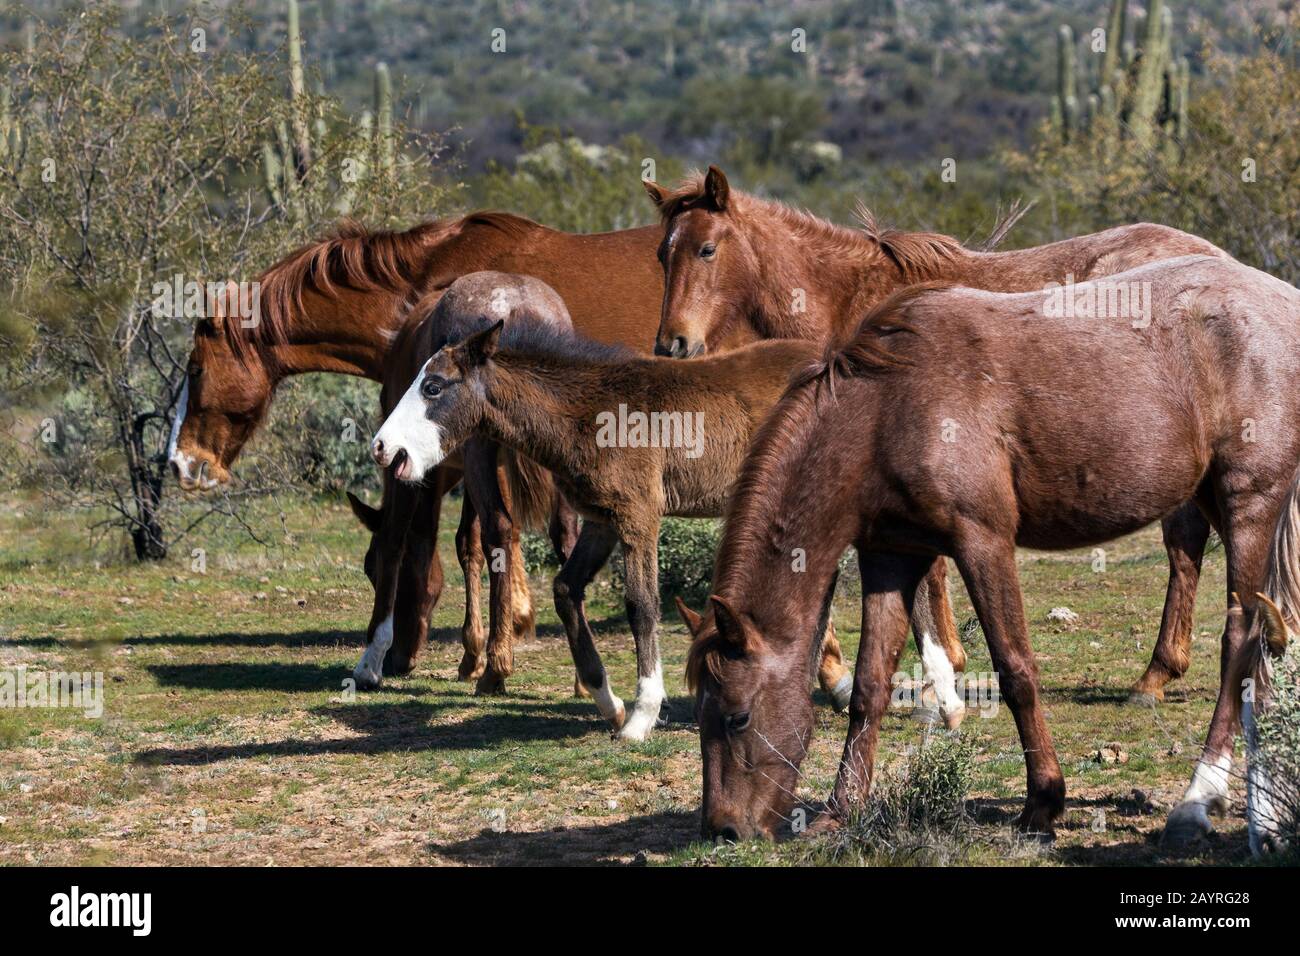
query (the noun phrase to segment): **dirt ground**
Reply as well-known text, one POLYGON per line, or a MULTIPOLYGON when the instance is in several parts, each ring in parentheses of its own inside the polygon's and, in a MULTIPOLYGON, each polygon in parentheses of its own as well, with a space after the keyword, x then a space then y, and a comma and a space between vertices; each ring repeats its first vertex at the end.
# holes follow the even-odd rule
MULTIPOLYGON (((191 540, 162 566, 136 567, 86 545, 68 519, 13 499, 0 507, 0 670, 103 672, 104 713, 94 719, 72 709, 0 709, 0 864, 402 864, 447 865, 592 863, 771 864, 809 862, 808 838, 769 846, 715 847, 698 844, 699 746, 681 676, 688 635, 674 615, 666 614, 664 644, 668 724, 641 745, 612 741, 589 701, 573 699, 569 653, 540 577, 533 590, 541 613, 537 638, 517 648, 517 671, 504 698, 478 698, 456 678, 463 590, 450 547, 444 547, 449 584, 435 615, 433 642, 414 675, 353 699, 341 686, 359 655, 372 594, 359 566, 364 543, 345 508, 331 502, 306 502, 280 517, 288 535, 273 548, 258 547, 227 528, 191 540)), ((1007 709, 969 716, 963 728, 978 754, 970 807, 976 839, 950 862, 1073 865, 1245 862, 1242 785, 1217 833, 1187 855, 1166 858, 1157 843, 1165 814, 1189 779, 1215 696, 1224 586, 1220 551, 1208 556, 1196 621, 1192 669, 1154 710, 1127 704, 1128 689, 1144 669, 1159 623, 1166 568, 1158 533, 1148 530, 1107 549, 1105 571, 1096 571, 1093 553, 1023 554, 1021 570, 1051 728, 1067 781, 1069 809, 1052 846, 1024 845, 1009 830, 1025 794, 1023 761, 1007 709), (1062 605, 1080 615, 1074 624, 1049 622, 1047 612, 1062 605), (1123 761, 1100 763, 1096 752, 1113 743, 1123 761)), ((634 656, 618 596, 603 582, 591 603, 601 646, 617 692, 634 691, 634 656)), ((816 743, 804 767, 802 794, 815 801, 829 792, 846 722, 818 695, 816 743)), ((880 751, 887 770, 922 740, 923 725, 901 710, 886 719, 880 751)), ((836 619, 850 655, 857 646, 858 613, 847 585, 837 600, 836 619)), ((991 670, 976 628, 972 628, 970 674, 991 670)), ((959 624, 972 616, 960 588, 955 591, 959 624)), ((457 508, 451 501, 442 536, 447 544, 457 508)))

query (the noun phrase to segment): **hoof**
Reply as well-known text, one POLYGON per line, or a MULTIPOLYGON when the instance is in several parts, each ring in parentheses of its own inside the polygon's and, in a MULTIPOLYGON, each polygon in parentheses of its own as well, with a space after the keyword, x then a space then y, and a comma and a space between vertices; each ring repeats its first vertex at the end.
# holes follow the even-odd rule
POLYGON ((838 713, 844 713, 849 708, 853 686, 853 676, 846 671, 845 673, 828 692, 834 710, 838 713))
POLYGON ((951 731, 957 730, 963 722, 967 709, 963 706, 952 711, 942 714, 945 727, 951 731))
POLYGON ((1144 709, 1154 709, 1158 703, 1163 700, 1163 692, 1153 693, 1134 690, 1127 699, 1128 706, 1138 707, 1144 709))
POLYGON ((625 725, 627 719, 626 710, 623 704, 619 702, 615 713, 613 717, 608 720, 612 728, 611 737, 617 737, 625 725))
POLYGON ((1214 828, 1210 820, 1206 804, 1198 802, 1186 802, 1178 805, 1170 814, 1161 837, 1160 845, 1165 850, 1183 850, 1199 842, 1214 832, 1214 828))
POLYGON ((659 714, 637 709, 634 705, 631 717, 626 719, 617 733, 617 737, 622 740, 640 742, 648 739, 656 724, 659 714))
POLYGON ((1031 813, 1027 808, 1016 821, 1015 828, 1024 839, 1044 845, 1053 843, 1056 838, 1055 830, 1053 824, 1040 813, 1031 813))
POLYGON ((591 698, 591 693, 585 686, 577 676, 575 676, 573 694, 574 698, 591 698))
POLYGON ((462 658, 458 668, 458 680, 465 681, 476 680, 482 676, 485 670, 486 663, 483 658, 466 653, 462 658))
POLYGON ((938 708, 924 705, 919 705, 914 707, 910 713, 910 719, 916 722, 931 725, 936 724, 940 718, 938 708))
POLYGON ((812 836, 827 834, 837 831, 843 827, 844 823, 840 817, 829 811, 824 811, 815 815, 806 828, 805 834, 812 836))
POLYGON ((353 679, 358 690, 374 690, 380 688, 382 684, 382 675, 363 665, 358 665, 353 672, 353 679))
POLYGON ((506 685, 505 678, 486 669, 478 679, 475 690, 475 696, 499 696, 506 694, 506 685))

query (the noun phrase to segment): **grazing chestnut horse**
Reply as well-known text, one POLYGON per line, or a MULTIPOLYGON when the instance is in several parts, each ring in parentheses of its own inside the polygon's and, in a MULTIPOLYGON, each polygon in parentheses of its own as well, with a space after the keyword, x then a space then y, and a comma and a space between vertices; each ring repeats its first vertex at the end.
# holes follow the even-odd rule
MULTIPOLYGON (((464 338, 434 352, 376 435, 371 448, 378 463, 404 481, 417 481, 475 434, 512 448, 550 470, 565 496, 585 519, 577 543, 554 582, 555 600, 582 683, 591 691, 600 712, 625 739, 644 740, 656 723, 665 694, 657 641, 660 600, 657 567, 658 534, 662 516, 707 517, 721 514, 753 431, 787 386, 791 373, 822 353, 821 345, 795 340, 765 342, 700 361, 679 362, 641 357, 631 351, 565 335, 553 325, 517 320, 492 324, 481 319, 467 323, 464 338), (637 652, 638 696, 630 714, 611 688, 585 614, 584 591, 619 542, 623 548, 627 610, 637 652)), ((837 677, 823 662, 818 678, 829 692, 837 677)))
MULTIPOLYGON (((869 788, 877 740, 916 590, 937 554, 954 559, 972 600, 1025 752, 1029 796, 1019 826, 1047 834, 1064 808, 1064 782, 1043 715, 1015 559, 1016 545, 1045 549, 1092 546, 1135 531, 1194 499, 1224 539, 1229 591, 1253 596, 1261 585, 1271 531, 1300 456, 1300 291, 1226 258, 1193 256, 1157 262, 1076 288, 1077 302, 1103 303, 1102 317, 1056 316, 1053 293, 998 293, 923 285, 889 298, 870 314, 849 345, 795 382, 755 437, 729 505, 708 620, 695 620, 687 675, 696 690, 704 773, 703 826, 706 837, 773 835, 790 809, 813 725, 805 693, 811 646, 838 560, 849 544, 857 547, 863 584, 863 622, 847 738, 830 806, 833 819, 847 813, 869 788), (807 552, 806 572, 793 575, 785 556, 795 547, 807 552)), ((1197 773, 1169 827, 1182 826, 1212 800, 1224 800, 1234 732, 1232 693, 1225 678, 1197 773)), ((1224 634, 1224 666, 1246 639, 1243 615, 1229 615, 1224 634)))
MULTIPOLYGON (((694 178, 673 192, 650 182, 646 188, 661 212, 665 230, 658 254, 665 272, 665 290, 655 351, 660 354, 695 355, 764 338, 805 338, 837 342, 852 334, 862 316, 890 294, 919 281, 947 281, 989 291, 1031 291, 1052 283, 1085 282, 1156 260, 1193 254, 1229 257, 1208 241, 1172 228, 1143 222, 1028 249, 996 253, 971 251, 945 235, 881 230, 865 208, 859 209, 863 230, 840 228, 796 209, 731 189, 722 170, 711 166, 706 176, 694 178)), ((1134 699, 1147 704, 1164 698, 1164 685, 1188 668, 1195 594, 1209 526, 1192 503, 1166 517, 1163 530, 1171 570, 1160 634, 1147 669, 1134 688, 1134 699)), ((945 368, 962 357, 945 356, 945 368)))
MULTIPOLYGON (((577 327, 589 336, 648 350, 663 285, 653 254, 661 236, 659 226, 586 236, 559 232, 520 217, 498 212, 482 212, 395 232, 367 230, 347 223, 336 234, 294 251, 258 276, 260 293, 253 321, 237 320, 217 312, 197 325, 169 455, 183 488, 203 487, 228 482, 232 463, 265 416, 276 387, 287 376, 308 372, 338 372, 382 381, 391 350, 404 342, 402 333, 412 302, 447 287, 460 275, 490 269, 540 276, 562 296, 577 327)), ((385 513, 396 508, 389 520, 395 528, 412 525, 410 533, 395 545, 401 562, 389 670, 409 673, 426 638, 430 612, 442 590, 444 576, 435 546, 442 494, 461 479, 456 469, 446 468, 419 488, 385 483, 385 513)), ((513 599, 525 619, 530 605, 526 585, 513 599)), ((488 515, 485 523, 500 527, 510 516, 488 515)), ((472 557, 476 550, 466 542, 458 551, 472 557)), ((477 579, 478 568, 466 567, 466 580, 477 579)), ((366 642, 383 621, 371 620, 366 642)), ((378 522, 380 515, 359 508, 359 513, 378 522)), ((519 556, 507 554, 512 569, 519 556)))
MULTIPOLYGON (((1295 779, 1295 754, 1280 752, 1288 745, 1259 730, 1260 721, 1270 722, 1276 711, 1282 711, 1282 720, 1293 722, 1300 707, 1300 655, 1295 634, 1300 617, 1300 471, 1296 474, 1282 508, 1270 547, 1263 588, 1247 628, 1247 640, 1232 661, 1226 686, 1242 691, 1232 697, 1238 705, 1248 747, 1247 810, 1249 845, 1254 855, 1285 851, 1300 829, 1300 780, 1295 779)), ((1234 613, 1245 614, 1238 601, 1234 601, 1234 613)))

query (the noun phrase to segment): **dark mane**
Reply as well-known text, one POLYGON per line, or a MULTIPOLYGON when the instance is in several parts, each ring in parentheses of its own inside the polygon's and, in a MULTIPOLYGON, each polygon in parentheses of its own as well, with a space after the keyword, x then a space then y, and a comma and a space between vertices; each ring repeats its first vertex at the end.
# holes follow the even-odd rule
MULTIPOLYGON (((516 314, 503 327, 499 341, 499 351, 531 358, 558 360, 565 364, 620 364, 644 356, 624 346, 599 342, 576 334, 571 329, 539 317, 516 314)), ((496 319, 483 315, 474 317, 454 316, 434 330, 433 349, 460 342, 466 338, 491 326, 496 319)))
POLYGON ((889 339, 899 333, 922 334, 902 317, 902 312, 916 299, 932 291, 954 287, 951 282, 928 282, 899 290, 874 307, 863 319, 851 340, 841 347, 831 346, 823 360, 811 364, 791 378, 791 390, 825 383, 833 398, 836 379, 850 378, 913 365, 910 360, 891 351, 889 339))
MULTIPOLYGON (((854 211, 862 228, 855 230, 837 225, 803 210, 733 189, 731 193, 733 203, 741 214, 757 211, 778 219, 798 237, 813 238, 835 244, 841 254, 861 253, 865 245, 883 254, 894 263, 908 282, 920 282, 933 278, 961 253, 968 251, 957 239, 939 233, 909 232, 881 227, 867 206, 860 199, 854 211)), ((704 174, 695 171, 664 196, 659 206, 661 220, 665 225, 679 214, 707 203, 704 174)))
POLYGON ((390 293, 406 303, 427 271, 429 246, 469 226, 493 228, 517 237, 538 226, 529 219, 502 212, 480 211, 461 217, 425 222, 405 230, 375 230, 353 220, 342 220, 333 232, 320 239, 301 246, 265 270, 260 276, 259 324, 248 330, 238 322, 223 323, 231 352, 243 359, 253 352, 286 342, 292 318, 303 310, 303 291, 310 290, 332 298, 342 288, 358 291, 390 293))

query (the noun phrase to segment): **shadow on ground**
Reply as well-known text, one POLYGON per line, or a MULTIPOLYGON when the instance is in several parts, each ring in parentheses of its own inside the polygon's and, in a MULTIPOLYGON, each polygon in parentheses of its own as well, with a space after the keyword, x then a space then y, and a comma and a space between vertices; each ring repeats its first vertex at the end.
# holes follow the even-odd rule
POLYGON ((699 815, 692 811, 664 811, 607 824, 590 824, 522 832, 484 830, 469 839, 453 842, 428 844, 429 852, 450 861, 475 865, 637 865, 639 853, 663 854, 678 850, 699 837, 699 815))

